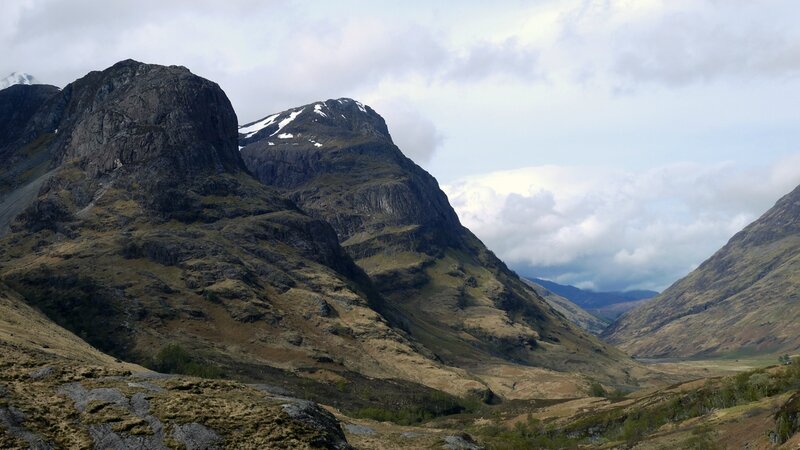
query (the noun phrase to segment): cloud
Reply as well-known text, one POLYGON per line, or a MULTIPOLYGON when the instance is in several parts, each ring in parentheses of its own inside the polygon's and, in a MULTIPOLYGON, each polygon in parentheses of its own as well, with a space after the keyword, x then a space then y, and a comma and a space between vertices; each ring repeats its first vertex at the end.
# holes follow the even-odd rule
POLYGON ((793 156, 768 167, 741 168, 729 163, 706 164, 686 163, 666 165, 639 172, 624 171, 602 168, 551 166, 532 167, 465 178, 443 187, 462 221, 504 260, 521 273, 549 278, 561 282, 607 290, 620 290, 637 288, 662 289, 690 271, 725 243, 730 237, 773 205, 776 200, 800 183, 800 156, 793 156))
POLYGON ((770 80, 792 78, 800 74, 800 33, 795 25, 797 18, 796 4, 788 0, 771 1, 767 4, 756 2, 707 0, 652 0, 632 2, 628 0, 587 0, 576 6, 564 6, 560 14, 558 48, 553 51, 569 53, 574 64, 566 68, 576 79, 601 78, 615 91, 627 91, 639 84, 658 84, 670 87, 734 80, 770 80))
POLYGON ((544 77, 539 61, 539 51, 535 46, 521 44, 517 39, 512 37, 498 43, 486 42, 475 43, 460 55, 456 56, 444 75, 447 80, 475 82, 494 77, 501 77, 528 82, 541 81, 544 77))
POLYGON ((387 123, 396 145, 402 150, 404 154, 418 164, 423 165, 430 161, 434 153, 444 142, 444 136, 431 119, 425 116, 408 101, 396 98, 390 99, 381 99, 371 102, 371 106, 383 116, 387 123))

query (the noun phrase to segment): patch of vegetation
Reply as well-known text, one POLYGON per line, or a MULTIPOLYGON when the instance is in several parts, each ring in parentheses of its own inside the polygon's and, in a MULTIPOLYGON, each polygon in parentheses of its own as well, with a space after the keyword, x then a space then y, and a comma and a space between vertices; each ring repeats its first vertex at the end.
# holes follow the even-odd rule
POLYGON ((205 378, 223 378, 224 374, 221 368, 211 363, 199 360, 178 344, 169 344, 160 350, 153 359, 152 369, 162 373, 179 374, 194 376, 205 378))
POLYGON ((413 396, 404 404, 398 404, 395 408, 381 407, 369 407, 355 410, 352 417, 392 422, 402 425, 413 425, 443 416, 473 412, 480 407, 480 402, 476 400, 459 398, 442 392, 435 391, 429 393, 413 396))
POLYGON ((588 394, 593 397, 601 397, 606 398, 612 401, 618 401, 625 398, 626 394, 624 391, 617 389, 611 391, 607 391, 600 383, 596 382, 592 382, 589 387, 588 394))
POLYGON ((606 396, 606 392, 602 385, 598 382, 594 382, 590 384, 589 389, 589 395, 593 397, 604 397, 606 396))
MULTIPOLYGON (((711 380, 701 388, 668 396, 662 400, 644 407, 622 407, 598 413, 589 413, 565 425, 545 424, 529 417, 527 422, 519 422, 512 428, 493 425, 476 430, 492 448, 505 449, 540 448, 570 448, 582 445, 621 441, 631 445, 642 440, 666 424, 680 422, 705 415, 713 411, 751 403, 765 398, 800 389, 800 359, 796 359, 783 370, 771 372, 764 369, 757 369, 719 380, 711 380)), ((800 416, 800 396, 796 395, 775 415, 775 441, 781 444, 798 431, 800 416)), ((714 449, 712 430, 699 426, 685 444, 687 448, 714 449)), ((600 384, 594 382, 590 387, 590 394, 597 396, 609 396, 600 384)))

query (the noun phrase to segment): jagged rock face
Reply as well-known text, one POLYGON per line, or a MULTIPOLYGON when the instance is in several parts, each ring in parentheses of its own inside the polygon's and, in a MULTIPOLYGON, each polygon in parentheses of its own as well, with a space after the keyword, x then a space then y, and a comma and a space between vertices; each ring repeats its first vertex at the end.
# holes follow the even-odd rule
POLYGON ((461 232, 460 223, 435 179, 403 155, 393 143, 383 119, 370 108, 350 99, 337 99, 308 105, 279 113, 240 128, 242 155, 253 174, 266 184, 286 189, 292 199, 313 215, 323 218, 334 226, 343 242, 360 233, 373 233, 389 227, 417 226, 428 232, 437 232, 437 240, 446 240, 461 232), (320 181, 337 176, 329 183, 320 181))
POLYGON ((603 335, 633 355, 664 357, 721 354, 737 351, 763 352, 794 351, 800 347, 800 231, 800 186, 781 199, 760 218, 732 237, 726 245, 687 276, 674 284, 660 295, 619 318, 603 335))
POLYGON ((216 84, 193 75, 186 68, 149 65, 129 60, 117 64, 101 72, 92 72, 43 101, 43 97, 54 89, 42 86, 16 86, 3 91, 3 95, 19 93, 17 104, 24 104, 25 114, 15 114, 16 135, 8 135, 3 142, 7 170, 0 174, 0 194, 36 182, 32 189, 3 199, 11 210, 0 209, 0 233, 10 225, 11 217, 33 201, 33 192, 41 188, 44 197, 32 205, 27 218, 43 215, 48 219, 57 216, 65 219, 64 210, 84 208, 112 183, 138 194, 139 201, 148 203, 148 209, 165 217, 190 215, 197 202, 187 190, 187 183, 200 190, 208 188, 194 185, 205 181, 201 176, 239 173, 245 170, 236 146, 236 116, 226 96, 216 84))
POLYGON ((410 160, 394 145, 382 119, 372 109, 348 98, 315 103, 291 109, 239 128, 241 152, 248 169, 264 183, 280 189, 303 210, 334 225, 343 247, 370 276, 379 290, 391 301, 381 312, 397 326, 402 327, 448 364, 463 365, 492 361, 497 365, 516 363, 530 364, 563 370, 585 370, 602 366, 612 367, 625 358, 569 324, 529 288, 462 225, 434 178, 410 160), (566 351, 580 356, 566 357, 566 351))
POLYGON ((66 87, 53 105, 61 114, 50 119, 58 119, 51 126, 60 130, 54 144, 64 148, 58 156, 61 163, 75 161, 90 175, 97 176, 127 165, 145 165, 148 170, 158 169, 170 172, 177 176, 195 176, 200 173, 235 172, 243 168, 232 133, 236 126, 236 116, 224 92, 214 83, 196 76, 184 68, 148 65, 129 60, 119 63, 104 71, 91 73, 66 87))

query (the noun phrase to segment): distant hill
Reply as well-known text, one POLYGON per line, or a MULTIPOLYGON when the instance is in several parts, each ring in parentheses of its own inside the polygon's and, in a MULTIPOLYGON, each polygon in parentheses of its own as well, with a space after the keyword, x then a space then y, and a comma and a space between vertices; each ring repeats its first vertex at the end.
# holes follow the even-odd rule
POLYGON ((566 298, 555 293, 534 282, 527 279, 523 279, 526 284, 530 287, 552 307, 572 322, 593 334, 598 335, 607 328, 611 321, 607 319, 598 317, 590 313, 566 298))
POLYGON ((564 285, 538 278, 529 278, 533 282, 574 303, 590 313, 600 318, 614 320, 625 312, 642 304, 647 300, 658 295, 657 291, 643 290, 634 290, 622 292, 598 292, 581 289, 570 285, 564 285))
POLYGON ((782 198, 765 214, 732 237, 728 243, 692 272, 645 305, 627 313, 604 332, 607 339, 633 355, 645 357, 679 357, 741 353, 795 352, 800 346, 800 233, 800 185, 795 190, 782 198))

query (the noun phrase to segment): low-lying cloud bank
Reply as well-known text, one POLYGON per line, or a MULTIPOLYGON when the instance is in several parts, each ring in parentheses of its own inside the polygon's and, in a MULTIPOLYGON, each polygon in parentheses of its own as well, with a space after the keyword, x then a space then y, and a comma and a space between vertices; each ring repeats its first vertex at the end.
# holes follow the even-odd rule
POLYGON ((690 271, 725 243, 734 234, 763 213, 781 197, 800 183, 800 154, 766 167, 742 168, 730 163, 707 164, 685 163, 667 165, 637 172, 591 167, 544 166, 530 167, 464 178, 443 187, 464 224, 474 232, 494 251, 521 274, 539 276, 586 288, 602 290, 622 290, 638 288, 661 290, 690 271))

